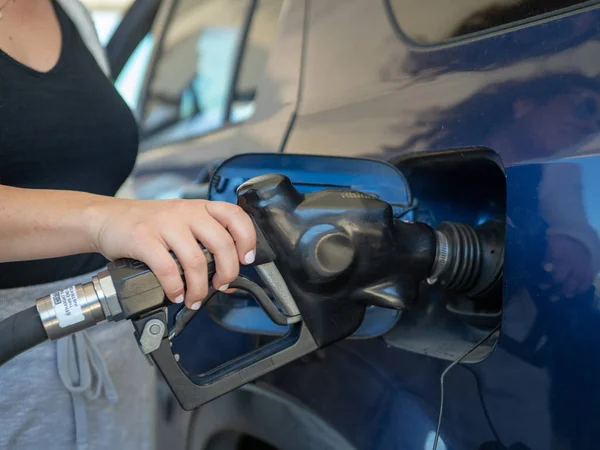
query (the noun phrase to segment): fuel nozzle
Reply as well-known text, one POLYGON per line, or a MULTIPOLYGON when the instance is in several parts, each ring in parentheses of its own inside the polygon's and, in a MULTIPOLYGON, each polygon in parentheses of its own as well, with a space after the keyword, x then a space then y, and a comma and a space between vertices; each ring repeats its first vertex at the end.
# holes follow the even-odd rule
POLYGON ((307 194, 300 194, 286 176, 275 174, 254 178, 241 185, 238 191, 238 203, 253 219, 266 236, 276 255, 276 263, 286 281, 303 317, 320 346, 351 334, 361 323, 367 305, 403 309, 417 301, 420 284, 426 280, 458 292, 481 294, 500 276, 502 265, 502 238, 496 227, 473 227, 464 224, 444 223, 435 230, 425 223, 410 223, 395 219, 391 205, 370 195, 353 190, 327 189, 307 194))

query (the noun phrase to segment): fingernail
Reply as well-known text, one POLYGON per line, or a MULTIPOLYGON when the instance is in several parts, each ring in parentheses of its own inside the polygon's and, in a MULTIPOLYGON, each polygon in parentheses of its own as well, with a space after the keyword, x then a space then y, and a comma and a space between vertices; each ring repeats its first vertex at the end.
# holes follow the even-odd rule
POLYGON ((175 298, 174 302, 180 304, 178 303, 183 303, 184 299, 184 296, 182 295, 180 295, 175 298))
POLYGON ((200 302, 197 302, 193 304, 192 304, 190 309, 195 310, 199 310, 201 306, 202 302, 203 301, 198 301, 200 302))
POLYGON ((543 265, 544 272, 545 271, 551 273, 553 270, 553 264, 551 263, 547 263, 543 265))
POLYGON ((254 250, 250 250, 245 256, 245 263, 248 264, 252 264, 255 260, 255 252, 254 250))
POLYGON ((222 291, 226 291, 229 287, 229 284, 225 284, 218 288, 218 290, 224 292, 222 291))

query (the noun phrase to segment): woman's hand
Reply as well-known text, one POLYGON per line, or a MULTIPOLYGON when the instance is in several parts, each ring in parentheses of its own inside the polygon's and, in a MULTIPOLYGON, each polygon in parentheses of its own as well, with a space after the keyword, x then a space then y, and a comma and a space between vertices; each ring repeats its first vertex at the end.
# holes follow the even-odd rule
POLYGON ((168 298, 177 303, 185 302, 187 308, 198 309, 201 301, 208 293, 207 263, 198 241, 215 256, 216 270, 212 283, 215 288, 223 291, 228 288, 228 284, 236 278, 239 272, 239 263, 248 264, 253 263, 255 256, 256 238, 254 226, 249 216, 239 207, 229 203, 200 200, 172 200, 142 201, 115 199, 108 199, 95 205, 95 219, 90 230, 93 248, 110 260, 125 257, 140 260, 147 264, 159 280, 168 298), (187 291, 184 293, 184 285, 176 264, 170 254, 171 249, 184 269, 187 291))

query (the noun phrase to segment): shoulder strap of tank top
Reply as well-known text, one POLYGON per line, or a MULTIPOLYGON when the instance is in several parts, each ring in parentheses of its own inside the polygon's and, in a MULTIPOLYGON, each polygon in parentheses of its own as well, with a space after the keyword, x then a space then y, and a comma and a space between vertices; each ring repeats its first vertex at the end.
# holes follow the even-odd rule
POLYGON ((110 76, 110 66, 104 49, 99 40, 91 15, 84 5, 78 0, 57 0, 60 5, 76 26, 84 42, 96 60, 100 67, 107 76, 110 76))

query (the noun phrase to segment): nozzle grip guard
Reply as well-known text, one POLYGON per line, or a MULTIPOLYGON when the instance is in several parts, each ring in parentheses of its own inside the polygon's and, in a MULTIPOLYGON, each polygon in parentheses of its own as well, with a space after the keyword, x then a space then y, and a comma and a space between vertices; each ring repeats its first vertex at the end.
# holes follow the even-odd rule
MULTIPOLYGON (((158 349, 150 353, 150 357, 161 373, 183 409, 192 410, 233 390, 275 369, 316 350, 318 347, 312 335, 304 323, 300 322, 293 325, 287 335, 252 352, 230 361, 204 374, 190 374, 182 367, 174 357, 168 337, 165 333, 158 349)), ((149 320, 157 319, 166 324, 166 311, 160 311, 132 322, 136 331, 136 336, 139 340, 146 324, 149 320)))

